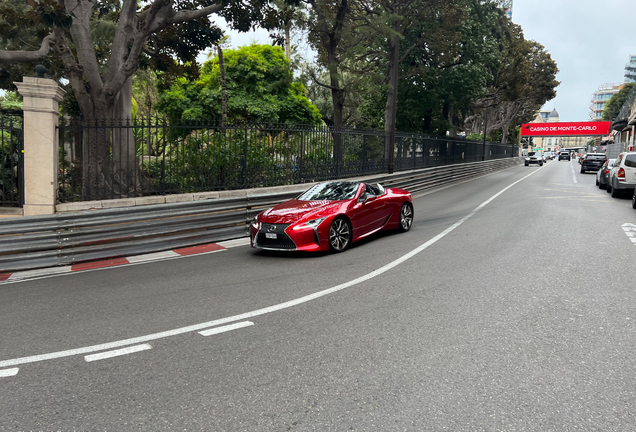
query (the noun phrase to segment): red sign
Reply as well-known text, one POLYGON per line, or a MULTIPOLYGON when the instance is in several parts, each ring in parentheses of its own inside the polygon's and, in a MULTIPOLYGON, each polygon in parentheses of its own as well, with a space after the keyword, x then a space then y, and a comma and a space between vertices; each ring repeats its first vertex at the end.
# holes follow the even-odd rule
POLYGON ((608 135, 611 127, 611 122, 568 122, 546 123, 533 123, 523 124, 521 128, 521 136, 583 136, 608 135))

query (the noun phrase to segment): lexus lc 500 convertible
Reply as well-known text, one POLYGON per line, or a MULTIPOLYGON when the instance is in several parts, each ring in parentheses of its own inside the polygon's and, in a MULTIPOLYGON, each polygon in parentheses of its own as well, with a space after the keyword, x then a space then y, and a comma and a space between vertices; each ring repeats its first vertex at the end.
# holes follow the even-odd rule
POLYGON ((395 188, 385 188, 378 184, 349 181, 333 181, 317 184, 293 199, 286 201, 260 213, 255 217, 250 227, 251 247, 273 250, 300 251, 325 251, 342 252, 352 243, 382 230, 398 230, 406 233, 411 227, 414 215, 412 198, 410 193, 404 190, 395 188))

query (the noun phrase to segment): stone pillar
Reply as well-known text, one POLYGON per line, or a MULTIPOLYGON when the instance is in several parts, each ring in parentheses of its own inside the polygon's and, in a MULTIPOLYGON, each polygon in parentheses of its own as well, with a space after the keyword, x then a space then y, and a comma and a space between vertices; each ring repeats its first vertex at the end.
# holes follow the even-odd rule
POLYGON ((53 80, 44 78, 23 77, 23 82, 14 83, 23 97, 24 125, 24 176, 25 197, 23 210, 25 216, 33 215, 54 214, 57 201, 58 185, 58 172, 59 156, 57 127, 59 122, 58 106, 66 92, 53 80))

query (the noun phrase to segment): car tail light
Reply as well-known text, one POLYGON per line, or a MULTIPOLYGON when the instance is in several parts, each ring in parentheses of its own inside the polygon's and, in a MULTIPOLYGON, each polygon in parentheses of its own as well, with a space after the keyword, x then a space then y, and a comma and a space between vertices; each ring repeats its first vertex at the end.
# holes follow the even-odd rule
POLYGON ((618 170, 617 177, 621 179, 625 179, 625 172, 624 168, 621 168, 618 170))
POLYGON ((606 169, 604 172, 604 174, 609 174, 610 170, 606 169))

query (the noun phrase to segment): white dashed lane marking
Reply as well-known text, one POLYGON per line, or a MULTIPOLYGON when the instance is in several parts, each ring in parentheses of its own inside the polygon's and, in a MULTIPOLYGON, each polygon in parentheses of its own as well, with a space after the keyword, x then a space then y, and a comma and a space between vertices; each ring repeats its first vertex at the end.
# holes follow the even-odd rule
POLYGON ((217 334, 233 330, 250 326, 254 325, 254 323, 249 321, 245 321, 230 325, 219 327, 197 332, 203 336, 208 336, 217 334))
POLYGON ((90 355, 85 356, 85 361, 88 362, 110 358, 129 354, 147 350, 152 349, 152 346, 149 344, 142 344, 121 349, 104 352, 96 354, 90 355))
POLYGON ((19 368, 10 368, 12 369, 8 369, 0 370, 0 377, 5 377, 14 376, 18 374, 19 368))

